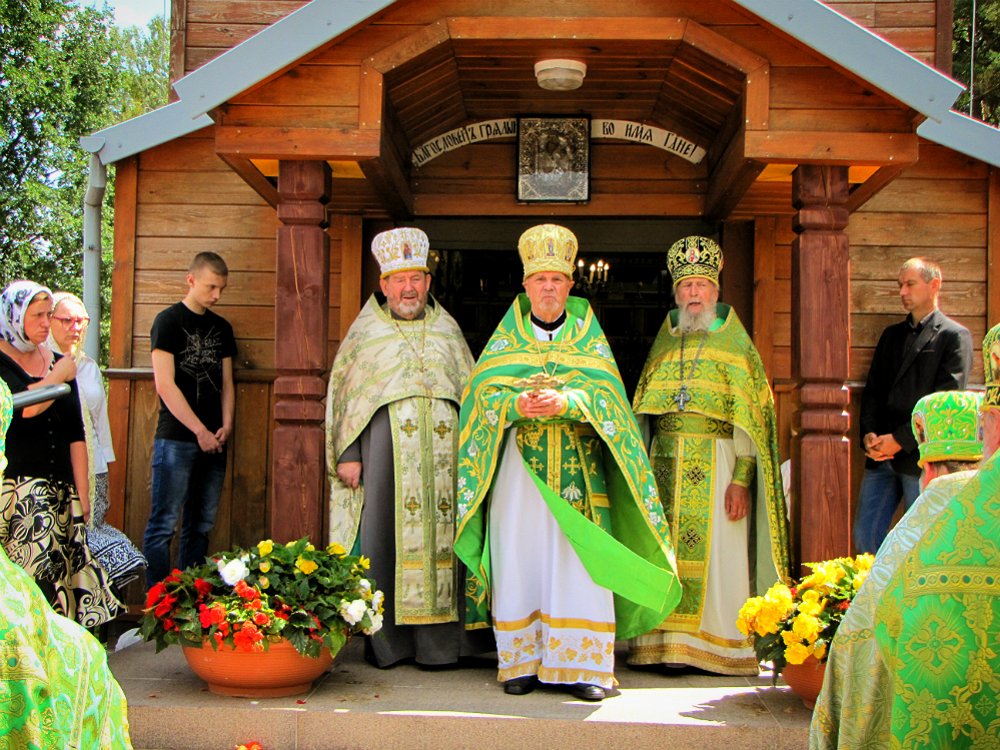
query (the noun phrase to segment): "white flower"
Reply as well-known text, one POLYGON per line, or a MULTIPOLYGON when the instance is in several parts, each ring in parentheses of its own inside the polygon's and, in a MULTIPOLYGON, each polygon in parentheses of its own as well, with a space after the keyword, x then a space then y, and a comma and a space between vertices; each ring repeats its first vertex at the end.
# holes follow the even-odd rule
POLYGON ((384 600, 384 593, 380 590, 376 590, 373 595, 372 599, 371 606, 373 610, 377 611, 382 604, 384 600))
POLYGON ((486 411, 485 415, 487 419, 491 426, 495 426, 498 422, 499 418, 495 410, 490 409, 486 411))
POLYGON ((598 354, 603 357, 607 358, 611 358, 611 353, 610 349, 607 345, 602 342, 597 344, 595 348, 598 354))
POLYGON ((466 478, 464 475, 459 477, 457 485, 459 489, 461 489, 465 487, 466 483, 466 478))
POLYGON ((459 518, 463 517, 467 514, 468 510, 468 505, 465 503, 459 503, 457 508, 458 516, 459 518))
POLYGON ((614 437, 617 431, 616 425, 611 421, 604 421, 601 425, 602 431, 609 437, 614 437))
POLYGON ((371 584, 368 579, 362 578, 359 582, 359 592, 363 594, 367 594, 371 589, 371 584))
POLYGON ((463 500, 468 501, 467 502, 472 500, 474 496, 473 490, 467 488, 462 491, 461 496, 463 500))
POLYGON ((242 559, 237 558, 229 561, 219 560, 217 565, 220 575, 226 584, 230 586, 234 586, 240 581, 245 579, 249 573, 249 569, 242 559))
POLYGON ((478 449, 475 443, 470 443, 468 450, 468 455, 472 457, 476 456, 478 452, 478 449))
POLYGON ((383 622, 383 615, 375 612, 369 612, 371 621, 371 627, 363 629, 364 634, 371 635, 377 632, 382 628, 383 622))
POLYGON ((360 599, 356 599, 349 603, 344 599, 341 604, 341 616, 351 626, 355 625, 363 619, 367 610, 367 606, 364 601, 360 599))

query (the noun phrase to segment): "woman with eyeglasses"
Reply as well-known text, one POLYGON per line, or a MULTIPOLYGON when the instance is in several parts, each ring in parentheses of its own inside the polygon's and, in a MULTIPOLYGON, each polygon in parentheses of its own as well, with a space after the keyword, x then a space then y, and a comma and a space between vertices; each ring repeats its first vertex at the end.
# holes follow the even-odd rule
POLYGON ((89 462, 89 479, 91 516, 87 530, 87 545, 109 575, 115 593, 122 592, 125 586, 140 575, 146 564, 145 558, 123 532, 107 523, 104 518, 109 507, 108 490, 108 464, 115 460, 103 379, 97 362, 86 353, 83 346, 90 320, 83 302, 70 292, 59 291, 53 295, 54 305, 48 343, 55 352, 66 355, 75 362, 77 370, 76 382, 80 396, 89 462))
POLYGON ((13 393, 49 384, 68 383, 72 390, 67 397, 27 407, 14 415, 8 435, 8 464, 0 493, 0 541, 10 559, 32 576, 54 609, 90 629, 112 619, 123 606, 111 591, 107 573, 87 549, 85 524, 90 514, 87 447, 76 384, 76 366, 72 358, 53 354, 45 343, 49 334, 54 303, 51 290, 31 281, 14 281, 0 295, 0 376, 13 393))

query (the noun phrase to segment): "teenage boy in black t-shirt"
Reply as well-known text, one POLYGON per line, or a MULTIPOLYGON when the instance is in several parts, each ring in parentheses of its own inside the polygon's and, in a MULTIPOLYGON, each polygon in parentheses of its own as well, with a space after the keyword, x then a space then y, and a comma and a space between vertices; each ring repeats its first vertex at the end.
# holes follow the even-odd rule
POLYGON ((188 293, 183 300, 157 314, 151 329, 151 352, 155 384, 161 403, 153 448, 151 509, 142 547, 148 562, 146 576, 149 587, 166 577, 171 570, 170 547, 178 519, 182 516, 177 568, 202 563, 207 553, 208 536, 214 525, 226 469, 226 444, 233 428, 234 398, 232 360, 237 351, 231 324, 209 309, 216 304, 227 284, 228 269, 223 259, 213 252, 201 252, 194 258, 187 276, 188 293))

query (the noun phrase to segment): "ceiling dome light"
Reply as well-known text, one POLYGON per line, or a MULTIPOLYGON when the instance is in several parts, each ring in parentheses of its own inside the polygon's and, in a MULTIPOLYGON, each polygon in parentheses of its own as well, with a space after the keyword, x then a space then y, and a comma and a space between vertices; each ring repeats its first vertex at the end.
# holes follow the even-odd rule
POLYGON ((534 72, 539 86, 544 89, 555 91, 567 91, 579 88, 582 84, 587 68, 586 64, 580 61, 565 59, 549 59, 537 62, 534 66, 534 72))

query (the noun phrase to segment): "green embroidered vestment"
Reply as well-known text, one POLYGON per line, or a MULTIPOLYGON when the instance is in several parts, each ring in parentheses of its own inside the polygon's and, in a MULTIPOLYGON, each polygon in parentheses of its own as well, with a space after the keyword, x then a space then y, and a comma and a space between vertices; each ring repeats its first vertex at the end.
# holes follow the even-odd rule
POLYGON ((454 548, 469 570, 466 616, 469 628, 488 625, 490 562, 486 516, 490 490, 505 440, 507 426, 518 426, 518 447, 530 474, 559 525, 594 582, 615 592, 617 638, 626 638, 644 632, 662 620, 680 598, 673 556, 652 472, 613 357, 605 337, 587 301, 573 296, 567 300, 567 320, 556 342, 537 341, 529 324, 530 301, 522 293, 511 306, 486 346, 473 371, 461 405, 458 465, 458 527, 454 548), (568 402, 566 414, 546 420, 521 420, 513 405, 525 386, 519 381, 543 372, 561 380, 560 390, 568 402))

